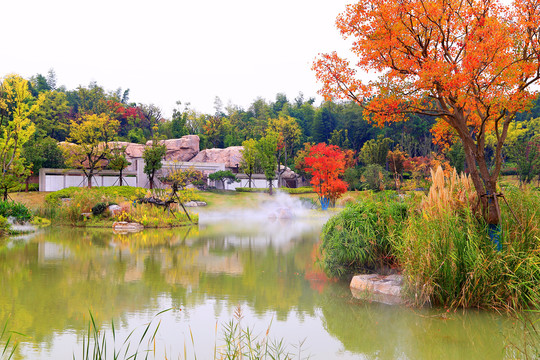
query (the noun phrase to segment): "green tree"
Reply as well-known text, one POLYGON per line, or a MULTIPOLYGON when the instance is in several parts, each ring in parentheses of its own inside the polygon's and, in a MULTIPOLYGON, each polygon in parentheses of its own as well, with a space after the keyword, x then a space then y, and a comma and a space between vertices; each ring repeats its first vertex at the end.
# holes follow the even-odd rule
MULTIPOLYGON (((30 168, 30 175, 34 174, 38 174, 41 168, 65 168, 63 153, 56 140, 49 137, 41 138, 37 139, 33 137, 25 143, 22 149, 22 155, 26 161, 27 166, 30 168)), ((26 188, 28 192, 29 178, 28 176, 26 179, 26 188)))
POLYGON ((25 160, 21 155, 22 146, 29 140, 35 130, 34 124, 31 122, 30 117, 35 108, 29 104, 32 97, 28 86, 28 82, 19 76, 13 74, 6 77, 0 85, 0 181, 0 187, 3 191, 3 199, 7 200, 8 189, 19 183, 21 178, 25 178, 29 175, 29 171, 24 164, 25 160))
POLYGON ((32 114, 32 119, 36 126, 37 137, 46 137, 48 136, 59 141, 64 141, 69 131, 69 107, 66 94, 62 92, 54 91, 47 91, 39 94, 36 111, 32 114))
POLYGON ((375 139, 368 140, 364 145, 360 151, 359 155, 359 159, 366 165, 377 164, 383 167, 385 166, 388 154, 392 140, 388 138, 384 138, 380 134, 375 141, 375 139))
POLYGON ((529 184, 537 174, 540 174, 540 134, 529 138, 526 136, 522 136, 507 146, 507 152, 511 160, 515 162, 517 169, 520 185, 529 184))
POLYGON ((446 156, 449 160, 450 166, 454 167, 458 173, 462 173, 465 169, 465 154, 463 146, 461 142, 456 141, 450 148, 446 154, 446 156))
POLYGON ((223 146, 223 142, 225 135, 225 131, 227 127, 227 118, 217 115, 209 116, 206 121, 205 125, 203 126, 204 132, 208 140, 212 145, 213 148, 218 148, 223 146))
POLYGON ((350 149, 350 143, 348 139, 348 131, 347 129, 343 129, 337 130, 337 129, 332 132, 329 140, 329 144, 338 146, 342 149, 350 149))
POLYGON ((154 181, 156 172, 162 168, 162 161, 166 154, 166 146, 160 143, 157 137, 156 132, 154 138, 151 142, 150 146, 146 146, 143 152, 143 158, 145 163, 143 171, 149 178, 149 184, 151 190, 154 186, 154 181))
POLYGON ((68 103, 72 109, 73 113, 81 115, 90 113, 97 114, 108 113, 110 109, 107 103, 111 98, 102 87, 93 82, 91 82, 88 87, 84 87, 80 86, 74 90, 66 92, 68 103))
POLYGON ((313 123, 311 132, 313 139, 316 143, 326 142, 330 138, 332 131, 334 131, 336 127, 336 118, 330 108, 330 103, 326 103, 323 107, 318 109, 315 115, 313 123))
POLYGON ((131 163, 126 159, 125 154, 126 146, 122 146, 117 143, 112 147, 109 162, 109 168, 119 172, 119 186, 123 186, 123 172, 131 163))
POLYGON ((277 167, 277 160, 275 154, 277 150, 278 142, 278 136, 276 133, 270 132, 257 142, 256 146, 257 156, 265 175, 266 180, 268 181, 269 193, 271 195, 273 194, 272 185, 272 180, 274 179, 277 167))
MULTIPOLYGON (((183 136, 188 134, 188 130, 186 126, 188 113, 187 112, 187 105, 183 112, 178 109, 173 109, 171 124, 171 134, 173 138, 180 138, 183 136)), ((182 102, 178 101, 175 103, 180 106, 182 102)))
POLYGON ((56 140, 50 137, 44 137, 46 138, 35 139, 31 139, 26 143, 24 145, 22 152, 23 156, 30 165, 31 163, 31 171, 34 173, 38 173, 41 168, 65 168, 64 158, 63 153, 56 140))
POLYGON ((278 187, 280 184, 281 176, 289 164, 289 159, 292 159, 295 146, 298 144, 301 138, 301 130, 296 120, 289 116, 280 116, 276 119, 270 119, 268 124, 267 133, 269 132, 277 134, 278 138, 278 143, 275 154, 278 166, 277 170, 278 178, 278 187))
POLYGON ((87 179, 87 186, 92 188, 92 178, 99 169, 106 166, 111 153, 111 148, 109 143, 115 139, 119 126, 119 122, 105 114, 85 114, 77 121, 71 121, 69 138, 67 140, 74 143, 74 145, 67 145, 64 149, 64 155, 66 159, 66 165, 82 170, 87 179))
POLYGON ((225 190, 225 183, 226 183, 230 184, 234 182, 238 182, 241 180, 238 180, 235 174, 234 174, 229 170, 223 171, 225 170, 220 170, 213 173, 212 173, 207 177, 211 180, 216 181, 220 181, 222 185, 223 190, 225 190))
POLYGON ((240 165, 240 169, 247 175, 248 179, 248 185, 250 189, 252 186, 252 176, 257 170, 260 166, 258 162, 257 151, 256 147, 257 145, 257 141, 253 139, 248 139, 250 140, 245 140, 242 144, 243 148, 242 153, 242 159, 240 165))

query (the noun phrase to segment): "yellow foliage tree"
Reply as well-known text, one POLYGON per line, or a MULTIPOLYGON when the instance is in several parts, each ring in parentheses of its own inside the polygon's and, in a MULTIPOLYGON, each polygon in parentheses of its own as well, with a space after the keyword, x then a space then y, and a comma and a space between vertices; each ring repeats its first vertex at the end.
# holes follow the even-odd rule
POLYGON ((21 155, 22 145, 27 142, 36 129, 30 118, 31 114, 35 111, 35 106, 30 105, 30 101, 32 97, 28 87, 28 82, 17 75, 13 74, 7 76, 0 85, 0 183, 0 188, 3 192, 3 199, 6 200, 9 188, 19 183, 21 178, 25 178, 30 174, 30 170, 24 165, 25 160, 21 155))
POLYGON ((66 165, 82 170, 86 177, 88 187, 92 187, 92 179, 97 170, 104 168, 107 164, 111 153, 111 148, 108 143, 115 140, 119 126, 119 122, 105 114, 85 114, 77 121, 71 121, 69 138, 67 140, 73 142, 74 145, 64 147, 64 155, 66 159, 66 165))

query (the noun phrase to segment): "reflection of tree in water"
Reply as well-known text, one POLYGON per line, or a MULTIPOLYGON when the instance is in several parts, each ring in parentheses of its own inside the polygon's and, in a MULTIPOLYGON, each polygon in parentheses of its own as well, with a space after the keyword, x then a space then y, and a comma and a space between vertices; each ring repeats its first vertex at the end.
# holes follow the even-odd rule
POLYGON ((446 313, 444 309, 435 310, 417 309, 365 302, 353 299, 347 287, 339 286, 328 286, 322 296, 320 304, 324 319, 323 323, 327 331, 341 342, 347 351, 360 354, 369 359, 394 359, 398 358, 421 359, 503 359, 505 354, 506 337, 511 328, 511 322, 500 315, 474 311, 446 313))
POLYGON ((40 234, 31 242, 23 246, 0 253, 0 321, 11 315, 10 328, 32 336, 32 342, 41 343, 46 348, 50 348, 56 334, 70 329, 78 333, 86 330, 89 308, 94 313, 98 324, 110 324, 111 318, 120 326, 128 324, 128 313, 136 313, 150 309, 155 311, 159 298, 169 298, 173 306, 184 309, 194 308, 213 298, 226 300, 216 302, 216 306, 234 307, 240 302, 246 302, 258 316, 275 310, 278 319, 285 319, 293 308, 300 318, 306 315, 314 316, 318 294, 304 278, 317 231, 285 239, 261 237, 252 233, 247 233, 210 236, 198 228, 149 231, 131 235, 113 235, 109 230, 79 229, 51 229, 40 234))
MULTIPOLYGON (((167 282, 171 279, 187 278, 186 283, 193 279, 192 267, 197 251, 179 243, 173 247, 165 243, 162 249, 156 248, 137 250, 115 245, 115 236, 109 231, 61 229, 39 234, 35 241, 0 254, 0 319, 3 323, 9 317, 10 328, 31 336, 33 341, 45 343, 46 347, 51 345, 55 333, 71 329, 78 331, 86 330, 89 309, 93 312, 98 323, 109 324, 112 318, 118 319, 124 313, 149 308, 160 293, 169 293, 181 303, 185 303, 185 287, 167 282)), ((174 233, 175 239, 184 239, 184 232, 174 233)), ((136 240, 134 246, 143 247, 136 240)))
POLYGON ((285 320, 292 308, 296 310, 301 316, 305 313, 313 316, 315 307, 317 293, 310 286, 309 282, 304 279, 305 268, 308 263, 313 242, 313 238, 299 238, 284 250, 284 248, 275 248, 270 244, 265 248, 249 246, 255 242, 260 243, 260 239, 246 238, 241 239, 244 246, 233 245, 226 247, 222 245, 226 243, 223 237, 211 241, 209 245, 212 250, 221 253, 225 253, 237 258, 242 266, 242 274, 218 273, 201 272, 200 284, 200 291, 215 297, 229 299, 229 306, 234 307, 241 301, 246 301, 258 316, 270 311, 276 311, 278 320, 285 320), (305 261, 299 260, 304 257, 305 261))

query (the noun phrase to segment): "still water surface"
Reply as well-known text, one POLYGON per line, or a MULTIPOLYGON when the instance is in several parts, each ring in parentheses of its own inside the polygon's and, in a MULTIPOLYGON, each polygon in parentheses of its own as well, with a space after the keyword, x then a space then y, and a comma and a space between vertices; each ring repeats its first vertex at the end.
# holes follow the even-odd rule
POLYGON ((129 235, 119 235, 107 230, 91 229, 49 228, 40 232, 30 239, 15 241, 0 251, 0 324, 9 318, 10 328, 26 334, 16 358, 37 359, 58 359, 81 358, 82 339, 87 329, 90 309, 101 327, 108 330, 113 319, 118 338, 123 340, 132 329, 139 329, 160 311, 169 308, 175 308, 159 316, 161 323, 156 340, 157 358, 183 358, 185 345, 188 359, 211 359, 216 342, 220 347, 223 326, 233 318, 236 309, 240 307, 243 315, 242 326, 251 328, 263 335, 271 323, 270 338, 283 339, 291 352, 301 343, 301 358, 310 354, 312 359, 498 359, 515 358, 516 354, 510 344, 521 341, 514 320, 503 315, 474 311, 447 313, 443 310, 413 309, 359 301, 352 297, 347 283, 328 281, 314 263, 320 230, 325 219, 308 212, 291 221, 270 220, 265 217, 248 219, 240 214, 218 215, 201 213, 201 226, 172 230, 155 230, 129 235))

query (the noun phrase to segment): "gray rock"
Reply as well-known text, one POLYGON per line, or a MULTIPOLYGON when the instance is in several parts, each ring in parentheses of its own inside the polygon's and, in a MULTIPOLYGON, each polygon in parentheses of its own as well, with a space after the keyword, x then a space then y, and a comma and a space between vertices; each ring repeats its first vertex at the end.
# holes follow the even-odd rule
POLYGON ((183 204, 186 207, 193 207, 206 206, 207 204, 206 202, 200 201, 190 201, 183 204))
POLYGON ((359 299, 379 302, 394 305, 403 303, 401 295, 401 291, 403 279, 401 275, 394 275, 384 276, 376 274, 371 274, 369 275, 358 275, 353 277, 350 284, 351 291, 354 297, 359 299))
POLYGON ((238 166, 241 162, 242 158, 242 154, 243 146, 234 146, 223 149, 214 148, 212 149, 207 149, 200 152, 189 162, 193 162, 218 163, 224 163, 226 167, 230 168, 234 168, 238 166))
POLYGON ((128 233, 135 233, 140 231, 144 229, 144 226, 138 223, 130 222, 131 223, 125 222, 114 222, 112 226, 115 233, 119 233, 123 234, 128 233))
MULTIPOLYGON (((180 161, 185 162, 189 161, 196 156, 199 152, 199 146, 200 140, 197 135, 187 135, 177 139, 171 139, 160 141, 161 144, 165 145, 167 149, 165 157, 165 161, 180 161)), ((152 144, 152 141, 149 141, 145 144, 148 146, 152 144)))
POLYGON ((110 205, 108 208, 108 212, 109 210, 110 214, 114 216, 115 215, 119 214, 122 210, 122 208, 118 205, 110 205))

